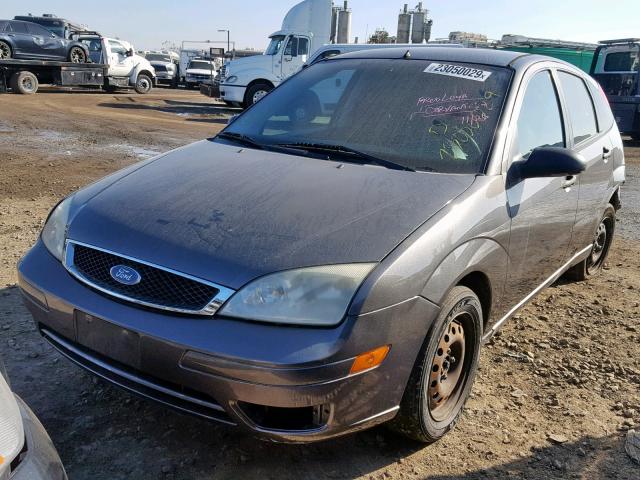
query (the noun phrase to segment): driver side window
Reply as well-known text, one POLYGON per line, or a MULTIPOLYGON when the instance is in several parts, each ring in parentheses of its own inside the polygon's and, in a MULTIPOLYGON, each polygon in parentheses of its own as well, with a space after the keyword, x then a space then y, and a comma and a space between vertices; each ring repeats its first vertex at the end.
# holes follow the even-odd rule
POLYGON ((125 55, 127 51, 125 47, 121 43, 114 41, 109 40, 109 43, 110 49, 112 53, 120 55, 125 55))
POLYGON ((529 81, 517 123, 515 140, 512 149, 512 160, 526 159, 535 148, 547 146, 556 147, 562 147, 566 146, 563 124, 558 95, 550 71, 543 71, 538 73, 529 81))

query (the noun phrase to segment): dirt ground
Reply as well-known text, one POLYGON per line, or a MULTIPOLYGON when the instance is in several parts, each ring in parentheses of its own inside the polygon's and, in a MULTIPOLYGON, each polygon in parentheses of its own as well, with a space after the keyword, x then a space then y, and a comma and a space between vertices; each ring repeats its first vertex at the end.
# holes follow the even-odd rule
POLYGON ((145 157, 216 134, 233 112, 194 92, 156 90, 151 95, 47 92, 34 96, 0 95, 0 348, 16 390, 39 416, 57 446, 71 479, 338 479, 342 478, 471 479, 497 478, 520 479, 640 479, 640 466, 633 465, 624 451, 624 432, 640 425, 640 146, 627 143, 629 180, 619 221, 619 232, 607 270, 600 277, 586 283, 570 284, 561 281, 544 292, 504 328, 482 353, 481 370, 461 422, 444 440, 426 448, 379 428, 325 443, 303 446, 277 445, 261 442, 241 432, 182 415, 137 398, 92 378, 55 352, 38 335, 16 289, 15 263, 35 241, 47 213, 60 197, 108 173, 145 157))

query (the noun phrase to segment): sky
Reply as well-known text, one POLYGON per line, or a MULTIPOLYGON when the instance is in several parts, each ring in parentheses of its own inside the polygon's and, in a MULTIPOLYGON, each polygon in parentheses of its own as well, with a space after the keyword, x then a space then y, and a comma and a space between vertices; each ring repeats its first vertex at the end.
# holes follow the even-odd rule
MULTIPOLYGON (((284 15, 299 0, 182 0, 178 1, 146 0, 111 0, 107 2, 90 2, 74 0, 0 0, 0 19, 9 19, 17 15, 51 13, 88 26, 108 36, 116 37, 129 41, 138 49, 160 49, 165 41, 179 46, 183 40, 208 40, 226 42, 226 33, 218 33, 218 29, 229 29, 237 48, 253 47, 260 50, 266 48, 268 35, 279 29, 284 15)), ((499 39, 504 34, 518 34, 533 37, 589 42, 615 38, 640 37, 640 13, 638 0, 529 0, 497 0, 471 1, 434 0, 425 4, 434 22, 432 38, 447 37, 449 32, 459 30, 484 34, 493 39, 499 39)), ((358 36, 361 42, 377 28, 386 28, 392 36, 396 34, 398 14, 406 0, 349 0, 353 13, 353 37, 358 36)), ((418 1, 412 0, 410 7, 418 1)))

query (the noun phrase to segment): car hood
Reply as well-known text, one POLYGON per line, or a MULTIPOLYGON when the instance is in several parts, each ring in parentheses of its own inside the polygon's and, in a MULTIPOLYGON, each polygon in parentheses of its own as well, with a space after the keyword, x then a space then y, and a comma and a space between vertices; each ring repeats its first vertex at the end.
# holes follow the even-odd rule
POLYGON ((209 141, 202 141, 167 154, 124 176, 86 201, 73 217, 69 227, 68 238, 169 268, 233 288, 238 288, 258 276, 277 271, 315 265, 380 261, 419 226, 473 183, 474 175, 451 175, 398 171, 372 166, 339 163, 271 152, 240 148, 209 141))
POLYGON ((268 67, 270 70, 274 56, 268 55, 253 55, 251 56, 235 59, 227 63, 227 75, 230 76, 235 74, 240 71, 251 68, 263 68, 268 67))

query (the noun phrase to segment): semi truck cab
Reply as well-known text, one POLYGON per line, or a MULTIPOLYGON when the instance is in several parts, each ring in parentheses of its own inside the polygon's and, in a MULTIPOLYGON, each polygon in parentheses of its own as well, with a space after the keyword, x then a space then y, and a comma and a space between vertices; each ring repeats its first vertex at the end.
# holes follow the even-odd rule
POLYGON ((292 8, 284 18, 281 29, 269 36, 269 44, 263 55, 242 58, 231 61, 223 67, 220 77, 220 96, 226 103, 240 105, 246 108, 252 105, 287 78, 299 71, 313 53, 323 45, 330 42, 331 30, 332 0, 305 0, 292 8))
POLYGON ((590 73, 599 83, 607 96, 621 133, 628 134, 636 140, 640 140, 640 38, 630 38, 632 39, 609 40, 600 42, 594 57, 590 73))

